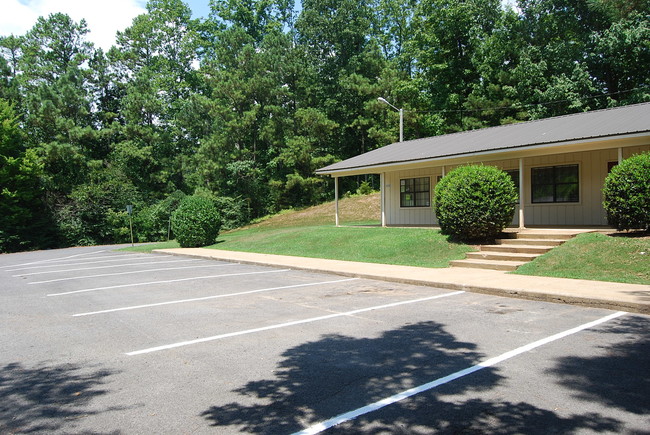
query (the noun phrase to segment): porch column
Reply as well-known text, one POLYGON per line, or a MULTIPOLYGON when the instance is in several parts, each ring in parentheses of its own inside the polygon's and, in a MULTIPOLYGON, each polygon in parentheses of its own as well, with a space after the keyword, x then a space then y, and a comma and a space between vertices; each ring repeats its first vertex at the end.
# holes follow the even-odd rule
POLYGON ((619 147, 618 150, 618 165, 619 163, 620 165, 623 160, 623 152, 622 147, 619 147))
POLYGON ((338 183, 338 177, 334 176, 335 188, 335 223, 336 227, 339 227, 339 213, 338 194, 339 190, 338 183))
POLYGON ((444 164, 442 167, 442 177, 445 177, 446 175, 446 169, 444 164))
POLYGON ((381 205, 380 203, 381 213, 381 226, 384 227, 386 226, 385 203, 385 198, 386 194, 385 189, 386 188, 385 183, 385 174, 383 171, 380 175, 380 193, 381 197, 380 199, 381 205))
POLYGON ((525 189, 524 188, 524 165, 523 158, 520 158, 519 161, 519 229, 525 229, 524 214, 524 206, 525 202, 524 193, 525 189))

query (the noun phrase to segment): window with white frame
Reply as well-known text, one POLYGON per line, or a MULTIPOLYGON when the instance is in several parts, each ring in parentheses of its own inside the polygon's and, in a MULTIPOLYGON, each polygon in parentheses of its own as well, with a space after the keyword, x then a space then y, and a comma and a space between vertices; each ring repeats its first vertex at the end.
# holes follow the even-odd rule
POLYGON ((430 177, 419 177, 421 178, 400 179, 400 207, 429 207, 431 203, 430 186, 430 177))
POLYGON ((571 165, 564 165, 532 168, 531 176, 532 180, 532 203, 572 203, 579 202, 579 168, 576 163, 571 165))

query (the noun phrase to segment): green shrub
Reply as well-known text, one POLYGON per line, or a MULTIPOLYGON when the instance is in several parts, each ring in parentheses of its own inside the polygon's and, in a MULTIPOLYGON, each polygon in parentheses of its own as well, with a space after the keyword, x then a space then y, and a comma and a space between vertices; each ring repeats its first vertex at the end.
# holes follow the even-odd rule
POLYGON ((607 213, 608 224, 615 226, 618 230, 637 229, 649 230, 650 226, 650 153, 643 153, 626 159, 612 169, 611 173, 607 176, 603 190, 604 198, 603 205, 607 213))
POLYGON ((374 192, 374 191, 371 185, 368 181, 363 181, 359 186, 356 191, 357 196, 358 195, 368 195, 374 192))
POLYGON ((168 239, 169 225, 172 214, 178 207, 185 195, 182 191, 175 191, 166 198, 156 203, 136 212, 133 218, 134 231, 137 240, 143 242, 164 241, 168 239))
POLYGON ((217 210, 212 201, 207 198, 198 196, 187 196, 181 202, 179 206, 172 215, 172 230, 181 247, 196 247, 210 245, 215 242, 221 227, 221 219, 217 210))
POLYGON ((434 207, 442 232, 460 240, 485 240, 495 238, 505 227, 511 223, 518 198, 518 193, 510 176, 496 167, 475 165, 458 167, 442 178, 435 188, 434 207))

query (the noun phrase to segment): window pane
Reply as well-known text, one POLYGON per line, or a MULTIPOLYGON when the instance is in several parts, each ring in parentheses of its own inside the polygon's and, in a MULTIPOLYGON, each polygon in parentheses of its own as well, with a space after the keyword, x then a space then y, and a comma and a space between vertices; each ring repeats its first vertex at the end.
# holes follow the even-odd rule
POLYGON ((556 202, 579 202, 579 191, 578 184, 560 184, 556 186, 556 202))
POLYGON ((403 207, 413 207, 414 205, 414 197, 411 193, 406 193, 401 195, 401 204, 399 204, 403 207))
POLYGON ((532 197, 532 203, 550 202, 554 202, 553 190, 554 190, 552 185, 539 185, 533 186, 532 197))
POLYGON ((544 168, 532 168, 532 185, 545 184, 552 184, 554 181, 554 175, 553 167, 548 167, 544 168))
POLYGON ((571 165, 569 166, 561 166, 555 167, 555 183, 578 183, 578 165, 571 165))
POLYGON ((426 206, 428 207, 430 205, 429 194, 428 192, 424 192, 420 193, 416 193, 416 206, 422 206, 422 207, 426 206))

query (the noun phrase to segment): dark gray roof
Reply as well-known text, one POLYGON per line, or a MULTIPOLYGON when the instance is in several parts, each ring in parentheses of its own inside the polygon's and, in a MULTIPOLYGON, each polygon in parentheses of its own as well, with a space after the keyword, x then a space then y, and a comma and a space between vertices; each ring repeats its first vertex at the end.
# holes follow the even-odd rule
POLYGON ((366 167, 372 167, 431 159, 459 157, 476 153, 497 152, 530 147, 556 146, 561 143, 647 132, 650 132, 650 102, 620 107, 581 113, 457 133, 395 143, 319 169, 315 172, 322 174, 362 169, 366 167))

